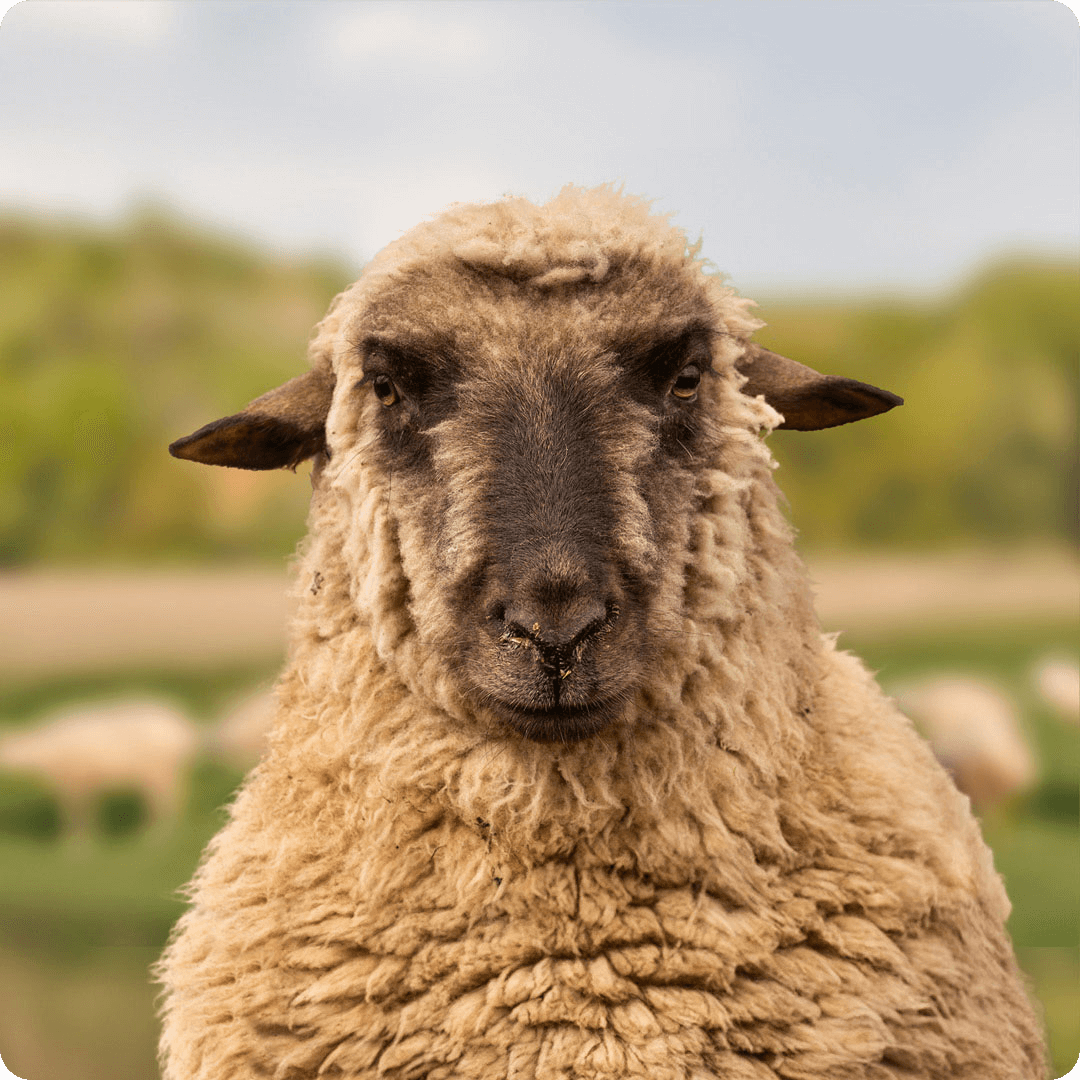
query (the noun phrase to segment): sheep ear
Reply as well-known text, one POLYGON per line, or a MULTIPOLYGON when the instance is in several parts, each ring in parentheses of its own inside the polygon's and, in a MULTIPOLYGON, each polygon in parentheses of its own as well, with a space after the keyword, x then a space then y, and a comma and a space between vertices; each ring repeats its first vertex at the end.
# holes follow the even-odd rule
POLYGON ((310 370, 252 401, 243 411, 208 424, 191 434, 172 443, 168 450, 173 456, 206 464, 261 470, 294 466, 325 449, 325 425, 334 386, 333 374, 310 370))
POLYGON ((766 402, 784 416, 780 428, 798 430, 819 430, 864 419, 884 412, 904 403, 903 399, 892 393, 849 378, 823 375, 808 367, 751 343, 745 354, 735 365, 748 378, 741 391, 750 396, 764 395, 766 402))

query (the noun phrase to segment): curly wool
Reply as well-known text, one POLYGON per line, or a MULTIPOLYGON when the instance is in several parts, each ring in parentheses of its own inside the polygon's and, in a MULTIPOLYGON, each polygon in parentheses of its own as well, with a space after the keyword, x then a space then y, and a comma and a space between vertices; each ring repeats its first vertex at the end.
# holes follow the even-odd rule
POLYGON ((392 244, 334 305, 312 341, 311 364, 348 372, 350 341, 401 288, 427 288, 439 318, 462 334, 497 333, 498 328, 448 320, 438 272, 443 260, 473 261, 546 291, 582 281, 609 283, 606 317, 659 320, 654 298, 634 296, 634 264, 669 266, 675 304, 681 279, 706 290, 720 327, 710 391, 725 417, 724 452, 698 471, 678 560, 660 569, 667 644, 624 720, 571 746, 530 743, 475 714, 418 628, 440 621, 439 580, 405 497, 366 447, 364 405, 338 395, 326 425, 334 455, 317 463, 308 539, 296 565, 297 612, 270 751, 243 788, 190 887, 192 900, 159 967, 166 988, 162 1053, 165 1080, 340 1077, 457 1080, 648 1077, 741 1080, 1010 1080, 1043 1076, 1041 1037, 1003 929, 1009 905, 966 801, 858 661, 821 637, 759 432, 779 419, 764 402, 741 395, 734 363, 757 323, 746 302, 707 275, 683 236, 641 203, 609 191, 570 189, 541 209, 520 201, 456 209, 392 244))

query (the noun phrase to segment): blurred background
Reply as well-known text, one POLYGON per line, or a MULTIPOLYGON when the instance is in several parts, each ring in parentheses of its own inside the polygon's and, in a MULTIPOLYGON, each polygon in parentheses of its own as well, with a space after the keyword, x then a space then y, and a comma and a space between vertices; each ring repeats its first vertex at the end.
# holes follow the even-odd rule
POLYGON ((1047 1019, 1056 1076, 1066 1073, 1080 1053, 1080 744, 1078 675, 1077 362, 1080 351, 1080 28, 1060 3, 847 4, 824 0, 686 3, 291 3, 25 0, 0 23, 0 703, 0 1056, 27 1080, 148 1080, 156 1075, 154 995, 148 972, 183 904, 178 893, 261 743, 268 690, 283 654, 287 560, 302 532, 309 486, 304 475, 211 470, 169 458, 166 444, 302 370, 308 333, 331 299, 388 240, 449 203, 520 194, 543 201, 566 183, 616 182, 656 200, 742 293, 760 301, 763 344, 822 370, 866 380, 905 396, 905 407, 866 425, 770 437, 826 625, 879 672, 972 799, 1015 906, 1009 928, 1047 1019))

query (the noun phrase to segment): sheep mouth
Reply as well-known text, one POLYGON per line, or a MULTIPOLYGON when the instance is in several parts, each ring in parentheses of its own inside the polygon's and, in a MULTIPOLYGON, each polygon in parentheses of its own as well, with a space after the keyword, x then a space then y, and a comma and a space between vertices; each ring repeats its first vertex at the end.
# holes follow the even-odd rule
POLYGON ((489 698, 486 704, 496 717, 528 740, 540 743, 569 743, 579 741, 597 733, 619 715, 622 706, 620 700, 612 699, 574 706, 562 705, 544 708, 531 708, 511 705, 489 698))
POLYGON ((451 654, 451 663, 456 669, 462 691, 478 714, 535 743, 569 743, 587 739, 624 715, 643 674, 643 649, 633 612, 625 612, 614 627, 617 610, 584 625, 566 643, 552 644, 537 631, 502 618, 488 617, 478 633, 474 632, 467 648, 451 654))

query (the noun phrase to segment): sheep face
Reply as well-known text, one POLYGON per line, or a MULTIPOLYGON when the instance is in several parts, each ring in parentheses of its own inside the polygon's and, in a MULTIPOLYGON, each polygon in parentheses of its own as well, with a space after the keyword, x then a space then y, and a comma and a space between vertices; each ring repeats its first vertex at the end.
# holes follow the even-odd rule
POLYGON ((719 450, 710 311, 704 296, 681 305, 682 316, 648 326, 608 327, 602 318, 610 294, 603 286, 545 291, 465 268, 445 267, 439 294, 458 314, 453 338, 429 318, 429 288, 406 285, 376 299, 360 321, 364 335, 338 376, 352 402, 340 455, 351 453, 354 424, 386 477, 419 634, 439 649, 469 702, 536 740, 571 740, 590 734, 623 712, 655 655, 657 636, 670 627, 675 579, 681 576, 697 466, 719 450), (483 331, 498 324, 497 337, 483 331))
MULTIPOLYGON (((737 482, 768 475, 768 456, 757 434, 781 420, 757 395, 782 408, 789 427, 825 427, 882 411, 900 400, 866 385, 825 377, 747 343, 757 323, 745 302, 705 273, 683 236, 641 203, 606 191, 570 190, 543 208, 517 201, 459 209, 420 227, 377 256, 358 283, 339 297, 312 344, 312 372, 176 444, 173 453, 213 463, 265 468, 320 454, 317 483, 334 492, 353 518, 376 492, 394 528, 393 572, 400 572, 412 631, 441 661, 470 710, 539 741, 582 739, 625 714, 688 611, 688 575, 696 556, 693 536, 718 472, 737 482)), ((751 544, 746 500, 724 503, 743 544, 751 544)), ((350 573, 365 574, 361 555, 350 573)))

